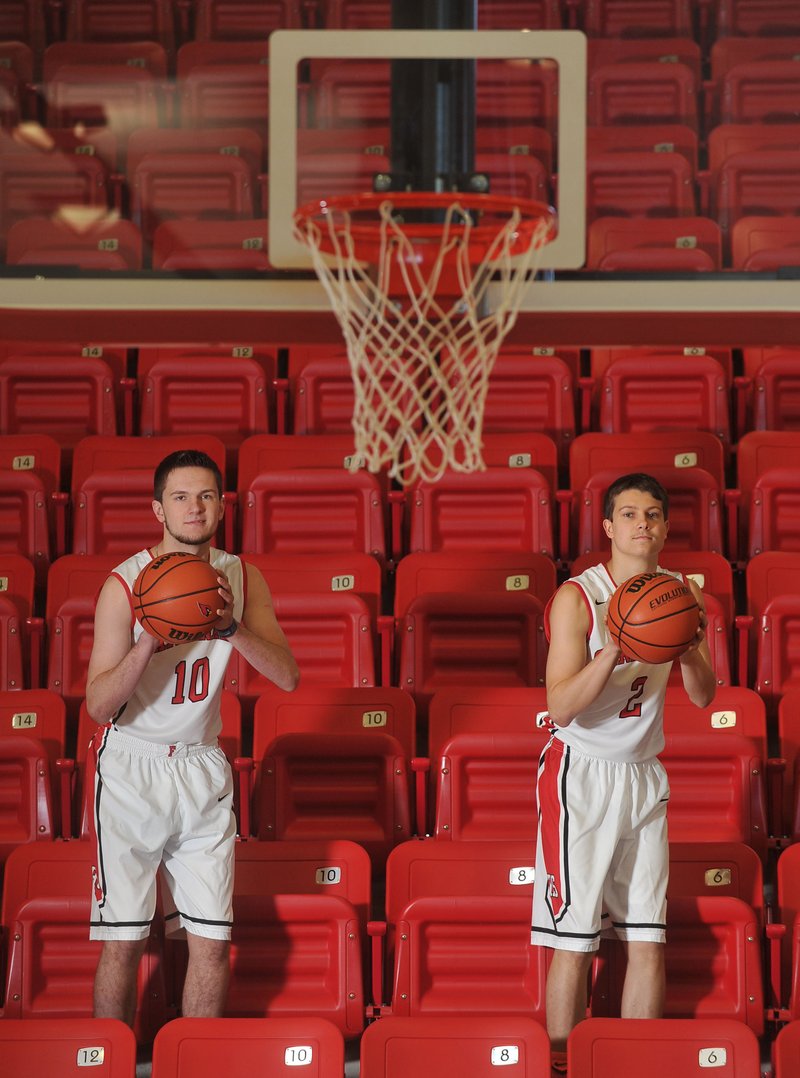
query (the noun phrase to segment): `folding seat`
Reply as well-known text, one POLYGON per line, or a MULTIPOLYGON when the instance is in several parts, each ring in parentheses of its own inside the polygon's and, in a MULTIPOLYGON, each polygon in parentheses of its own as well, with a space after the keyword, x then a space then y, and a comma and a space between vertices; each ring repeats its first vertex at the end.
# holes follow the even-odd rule
MULTIPOLYGON (((108 39, 101 41, 79 41, 75 40, 57 41, 47 47, 42 58, 42 81, 47 84, 54 78, 61 67, 90 66, 113 64, 125 65, 150 71, 157 79, 166 79, 169 73, 169 59, 164 46, 154 39, 123 40, 108 39)), ((116 12, 121 10, 117 5, 116 12)))
POLYGON ((616 271, 706 271, 719 270, 722 265, 722 240, 719 225, 708 217, 663 219, 600 217, 589 225, 586 269, 616 271))
POLYGON ((253 565, 262 573, 273 595, 294 594, 327 594, 352 593, 364 600, 373 619, 377 619, 381 614, 383 603, 382 595, 383 577, 381 564, 369 554, 358 552, 346 552, 330 554, 295 554, 287 552, 280 554, 248 554, 243 557, 246 562, 253 565))
POLYGON ((784 930, 780 945, 773 945, 779 953, 773 956, 773 980, 778 982, 776 986, 780 992, 781 1018, 794 1021, 800 1018, 800 844, 794 844, 781 851, 777 863, 777 893, 778 919, 784 930))
POLYGON ((83 270, 112 271, 140 270, 142 266, 142 243, 140 231, 132 222, 121 219, 114 221, 104 220, 97 225, 79 233, 62 223, 45 217, 36 216, 21 219, 9 228, 6 256, 7 264, 44 266, 61 265, 74 266, 83 270))
POLYGON ((27 434, 23 435, 0 434, 0 550, 6 553, 17 553, 29 558, 35 567, 37 584, 42 586, 55 546, 56 532, 54 506, 59 490, 61 466, 61 450, 56 440, 45 434, 27 434))
POLYGON ((269 70, 263 63, 231 63, 198 65, 183 78, 179 99, 180 125, 184 127, 246 127, 255 131, 266 145, 267 139, 269 104, 269 70))
POLYGON ((66 25, 66 40, 78 41, 112 42, 129 41, 155 41, 160 43, 168 53, 174 52, 175 34, 172 4, 167 0, 129 0, 123 6, 113 0, 69 0, 66 25))
POLYGON ((22 738, 33 741, 40 747, 39 757, 47 760, 53 834, 63 837, 70 837, 72 833, 72 790, 74 779, 74 762, 67 756, 67 737, 66 710, 62 697, 46 689, 0 691, 0 743, 8 738, 15 740, 22 738))
POLYGON ((145 241, 150 243, 156 228, 163 220, 178 217, 193 219, 245 219, 253 217, 256 200, 254 178, 246 162, 240 158, 216 153, 184 153, 147 154, 141 161, 132 177, 131 208, 133 220, 141 229, 145 241))
POLYGON ((194 68, 219 64, 242 63, 250 64, 254 63, 267 64, 269 59, 269 45, 267 37, 258 37, 253 39, 241 40, 220 40, 194 39, 186 42, 178 49, 176 61, 176 77, 181 82, 194 68))
POLYGON ((266 272, 272 268, 268 255, 268 232, 266 218, 229 221, 208 220, 196 221, 169 220, 157 225, 152 238, 152 257, 153 269, 179 273, 185 271, 219 272, 224 271, 266 272))
POLYGON ((800 691, 791 688, 782 695, 778 705, 778 735, 780 755, 786 762, 783 804, 783 825, 779 833, 792 836, 794 842, 800 841, 800 691))
MULTIPOLYGON (((673 356, 682 356, 688 368, 696 358, 707 357, 715 359, 722 367, 727 382, 732 382, 734 376, 733 349, 726 346, 699 344, 684 344, 683 346, 655 345, 633 345, 605 348, 591 348, 590 353, 590 372, 593 379, 598 382, 605 374, 608 368, 618 359, 641 358, 646 363, 651 361, 652 357, 673 356)), ((719 478, 723 478, 724 455, 719 455, 719 478)), ((707 436, 698 430, 697 436, 704 438, 707 436)), ((705 464, 707 468, 717 474, 717 470, 710 468, 705 464)))
POLYGON ((116 382, 111 368, 103 357, 71 355, 68 359, 56 348, 50 353, 39 351, 33 363, 31 354, 18 354, 12 349, 0 362, 0 430, 7 434, 21 436, 46 433, 60 444, 65 465, 69 466, 75 446, 80 439, 88 435, 114 436, 117 432, 117 417, 116 382))
POLYGON ((194 14, 194 36, 199 41, 234 41, 238 43, 256 38, 263 40, 275 29, 302 29, 301 4, 293 0, 196 0, 194 14))
POLYGON ((800 102, 800 83, 794 59, 753 61, 736 65, 724 74, 720 88, 720 119, 722 123, 774 122, 791 122, 796 118, 800 102))
POLYGON ((368 853, 373 865, 382 865, 392 847, 411 836, 411 811, 408 773, 415 743, 413 701, 398 689, 331 689, 308 687, 297 701, 267 691, 257 699, 254 716, 253 756, 257 774, 254 802, 257 837, 268 841, 345 838, 359 843, 368 853))
POLYGON ((382 485, 380 479, 362 468, 352 471, 347 470, 353 451, 352 437, 328 436, 327 447, 320 438, 260 435, 246 439, 240 447, 238 484, 242 552, 264 553, 367 552, 382 561, 386 553, 384 529, 382 485))
POLYGON ((125 1023, 117 1019, 75 1018, 27 1020, 6 1018, 0 1024, 0 1046, 7 1075, 11 1077, 24 1074, 34 1078, 45 1078, 57 1074, 67 1074, 75 1066, 103 1066, 106 1078, 131 1078, 135 1074, 137 1047, 134 1033, 125 1023))
POLYGON ((486 468, 483 472, 465 473, 447 471, 437 483, 418 483, 408 491, 408 552, 475 549, 536 552, 552 556, 555 550, 552 512, 556 483, 556 448, 552 440, 543 433, 514 432, 485 434, 481 450, 486 468))
POLYGON ((514 1067, 520 1078, 550 1078, 550 1045, 543 1027, 531 1017, 486 1016, 430 1018, 388 1016, 367 1027, 361 1040, 360 1071, 361 1078, 401 1078, 414 1073, 448 1073, 477 1074, 486 1065, 514 1067))
MULTIPOLYGON (((742 388, 737 397, 738 425, 741 432, 758 431, 787 432, 800 430, 800 404, 798 400, 798 387, 800 383, 800 354, 795 347, 777 346, 769 348, 743 348, 743 376, 736 386, 742 388)), ((792 459, 781 462, 792 464, 792 459)))
POLYGON ((724 1018, 698 1018, 688 1019, 671 1018, 651 1019, 590 1018, 574 1028, 567 1042, 568 1064, 572 1071, 588 1078, 608 1078, 643 1070, 652 1078, 670 1078, 678 1074, 689 1074, 698 1067, 724 1067, 726 1073, 737 1078, 757 1078, 760 1073, 760 1056, 758 1039, 752 1029, 740 1022, 724 1018))
POLYGON ((50 781, 49 763, 41 742, 22 733, 12 733, 0 737, 0 795, 4 808, 0 824, 0 876, 2 878, 3 866, 14 849, 23 844, 43 841, 52 842, 56 832, 53 809, 53 793, 50 781))
MULTIPOLYGON (((672 898, 668 903, 664 1019, 728 1019, 750 1028, 757 1037, 764 1032, 764 995, 761 954, 762 940, 756 913, 748 904, 737 898, 718 896, 672 898)), ((593 1001, 592 1011, 595 1018, 618 1014, 625 968, 623 947, 612 943, 606 952, 608 961, 608 999, 593 1001)), ((661 1074, 677 1073, 671 1069, 661 1074)))
MULTIPOLYGON (((435 692, 430 703, 428 737, 429 777, 427 801, 434 809, 427 820, 428 829, 439 841, 496 841, 500 839, 535 841, 537 814, 536 781, 540 754, 551 735, 540 721, 546 713, 545 688, 477 688, 452 687, 435 692)), ((415 763, 419 783, 421 760, 415 763)), ((417 789, 418 800, 425 791, 417 789)))
POLYGON ((45 616, 48 641, 47 654, 47 687, 62 697, 71 713, 76 716, 85 691, 85 678, 93 640, 95 606, 98 594, 110 572, 122 560, 120 555, 107 553, 87 555, 70 554, 57 559, 50 567, 47 582, 47 603, 45 616))
POLYGON ((527 124, 544 128, 555 142, 557 131, 558 94, 558 66, 546 59, 522 66, 516 62, 483 59, 476 62, 476 114, 478 126, 495 126, 527 124))
POLYGON ((712 432, 726 445, 730 439, 730 424, 728 388, 724 372, 718 361, 709 356, 694 357, 689 364, 681 355, 660 355, 657 368, 644 369, 640 360, 634 357, 615 360, 604 373, 600 386, 599 429, 607 433, 644 432, 671 429, 683 429, 712 432))
POLYGON ((23 105, 22 99, 23 89, 17 76, 13 71, 0 67, 0 123, 7 128, 13 128, 20 122, 23 105))
POLYGON ((241 1074, 253 1072, 278 1073, 285 1067, 303 1066, 312 1069, 302 1072, 318 1078, 340 1078, 344 1071, 344 1043, 342 1034, 333 1023, 325 1019, 289 1017, 280 1018, 220 1018, 214 1019, 180 1018, 159 1030, 153 1046, 152 1078, 209 1078, 222 1072, 241 1074))
MULTIPOLYGON (((92 843, 81 841, 64 842, 36 842, 17 847, 8 858, 4 880, 2 915, 3 934, 7 942, 3 1023, 8 1019, 64 1019, 73 1022, 91 1018, 94 975, 102 944, 88 939, 93 855, 92 843)), ((137 1018, 134 1030, 138 1040, 149 1041, 165 1021, 174 1016, 167 1007, 160 923, 157 918, 139 969, 137 1018)), ((93 1047, 99 1042, 92 1039, 87 1043, 93 1047)))
POLYGON ((388 175, 392 171, 389 156, 342 151, 337 153, 307 154, 297 159, 297 205, 329 197, 371 192, 375 176, 379 174, 388 175))
POLYGON ((800 206, 800 187, 797 182, 800 151, 793 150, 781 151, 759 151, 736 153, 726 158, 717 173, 716 186, 712 192, 715 215, 724 233, 729 232, 736 220, 742 217, 769 214, 780 215, 796 215, 800 206))
POLYGON ((326 0, 324 17, 326 29, 391 29, 391 3, 387 0, 326 0))
POLYGON ((386 873, 386 968, 391 976, 391 1015, 430 1018, 522 1016, 544 1023, 544 992, 549 950, 529 945, 535 839, 528 842, 459 843, 417 842, 403 843, 390 853, 386 873))
MULTIPOLYGON (((676 551, 696 550, 723 553, 725 547, 722 522, 721 492, 716 478, 700 467, 684 468, 652 467, 647 470, 665 487, 670 499, 670 549, 676 551)), ((595 471, 584 486, 574 488, 578 493, 577 502, 576 549, 580 553, 608 548, 602 527, 603 503, 606 490, 621 474, 621 469, 595 471)))
POLYGON ((125 141, 132 131, 139 127, 156 126, 165 120, 165 101, 162 83, 149 70, 124 64, 103 63, 95 65, 77 64, 60 66, 45 88, 46 104, 46 122, 49 127, 70 127, 80 123, 90 126, 110 128, 121 143, 125 141))
POLYGON ((272 385, 277 370, 273 350, 243 346, 228 347, 198 348, 198 350, 157 348, 140 350, 137 370, 140 402, 139 431, 142 436, 169 435, 190 440, 200 430, 218 437, 225 446, 229 474, 225 479, 231 486, 235 485, 237 450, 244 439, 254 434, 266 434, 270 427, 269 417, 272 385))
POLYGON ((781 1028, 773 1041, 772 1050, 773 1071, 775 1078, 790 1078, 800 1051, 800 1021, 794 1021, 781 1028))
POLYGON ((41 671, 43 624, 42 619, 34 616, 35 568, 28 557, 14 552, 0 552, 0 689, 4 691, 38 687, 41 683, 41 671))
POLYGON ((669 866, 668 899, 675 897, 698 897, 718 895, 740 899, 752 907, 763 927, 766 920, 764 892, 764 865, 754 849, 740 842, 708 841, 701 838, 687 842, 669 842, 669 866))
POLYGON ((765 859, 769 835, 774 832, 767 818, 768 757, 765 708, 759 696, 747 688, 726 686, 718 688, 713 704, 698 710, 689 701, 683 689, 668 688, 664 712, 665 748, 660 756, 670 779, 669 831, 671 841, 688 842, 702 835, 702 841, 744 842, 765 859))
POLYGON ((79 155, 68 157, 62 154, 47 154, 19 153, 0 156, 0 242, 4 248, 9 229, 17 220, 36 215, 56 215, 65 205, 97 208, 98 212, 108 205, 107 176, 105 166, 94 157, 79 155))
POLYGON ((434 592, 526 592, 538 598, 544 607, 556 588, 556 570, 554 562, 543 554, 533 553, 473 550, 446 552, 423 552, 408 554, 398 562, 395 574, 394 612, 396 617, 402 617, 417 596, 434 592))
POLYGON ((800 636, 800 552, 763 552, 750 559, 746 567, 747 614, 737 619, 739 631, 740 684, 747 683, 763 696, 770 712, 774 711, 781 695, 788 690, 800 686, 800 666, 798 662, 800 636))
POLYGON ((609 64, 657 62, 664 65, 680 64, 689 68, 700 85, 703 71, 703 56, 700 44, 693 36, 671 37, 611 37, 591 38, 588 42, 588 69, 590 73, 609 64))
POLYGON ((800 266, 800 218, 785 216, 764 216, 754 215, 740 218, 733 224, 730 241, 731 253, 731 267, 736 270, 777 272, 781 269, 800 266))
MULTIPOLYGON (((155 467, 169 453, 187 448, 185 436, 156 436, 147 438, 90 436, 77 443, 73 459, 72 486, 72 552, 78 554, 115 554, 118 562, 135 551, 158 541, 161 529, 152 512, 152 478, 155 467)), ((226 473, 224 445, 216 436, 196 432, 192 436, 190 447, 206 452, 218 465, 223 477, 226 473)), ((233 549, 231 531, 225 531, 227 549, 233 549)))
POLYGON ((682 63, 662 63, 657 60, 615 63, 597 67, 589 73, 587 121, 591 125, 639 123, 659 123, 684 124, 696 130, 699 122, 698 105, 698 83, 692 69, 682 63))
MULTIPOLYGON (((737 485, 740 492, 740 556, 747 558, 765 551, 800 551, 800 429, 793 431, 756 430, 747 432, 740 440, 737 453, 737 485)), ((798 361, 798 384, 800 384, 800 361, 798 361)))
POLYGON ((479 7, 477 29, 481 30, 496 29, 525 29, 530 30, 561 29, 563 25, 560 0, 485 0, 479 7))
POLYGON ((681 153, 630 152, 626 153, 600 153, 587 157, 587 205, 590 221, 603 216, 692 217, 697 215, 697 207, 692 166, 681 153))
POLYGON ((40 53, 45 47, 47 27, 44 7, 39 0, 7 0, 3 4, 0 13, 0 39, 7 41, 16 41, 27 44, 35 53, 40 53))
POLYGON ((514 155, 519 154, 525 157, 532 156, 540 160, 548 177, 553 175, 553 139, 549 131, 535 125, 520 122, 519 124, 510 123, 498 124, 477 124, 475 133, 476 151, 483 153, 500 153, 514 155))
POLYGON ((0 64, 3 69, 14 73, 21 83, 32 83, 34 78, 34 53, 30 46, 23 41, 3 39, 0 43, 0 64))
POLYGON ((751 154, 760 151, 792 151, 797 149, 796 123, 778 123, 750 122, 748 123, 722 123, 715 126, 708 132, 708 158, 709 170, 713 180, 726 160, 735 155, 744 153, 751 154))
POLYGON ((719 37, 731 35, 743 36, 800 34, 800 18, 796 7, 792 0, 741 0, 721 0, 717 6, 716 19, 717 33, 719 37))
POLYGON ((589 37, 694 37, 694 30, 692 10, 687 0, 608 0, 586 0, 583 9, 583 29, 589 37))

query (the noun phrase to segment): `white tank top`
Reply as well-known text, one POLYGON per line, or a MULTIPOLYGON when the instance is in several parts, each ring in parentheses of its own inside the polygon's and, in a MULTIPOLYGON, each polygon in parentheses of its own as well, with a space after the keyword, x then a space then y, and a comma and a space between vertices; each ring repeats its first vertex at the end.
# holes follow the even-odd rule
MULTIPOLYGON (((552 727, 554 735, 580 753, 620 762, 636 762, 649 759, 661 752, 664 746, 663 711, 665 693, 672 663, 654 664, 630 660, 621 656, 602 691, 592 704, 566 727, 552 727)), ((589 657, 593 657, 608 644, 608 635, 604 620, 608 602, 617 587, 604 564, 598 564, 566 582, 564 586, 578 586, 589 613, 590 627, 588 638, 589 657)), ((680 573, 670 573, 679 579, 683 579, 680 573)), ((659 567, 658 572, 669 572, 659 567)))
MULTIPOLYGON (((208 744, 214 742, 221 730, 220 701, 225 672, 233 649, 230 643, 206 638, 191 643, 176 645, 164 643, 157 648, 130 698, 111 721, 127 735, 162 744, 208 744)), ((222 571, 230 582, 234 598, 233 616, 238 622, 242 617, 246 595, 246 578, 243 564, 238 557, 213 548, 209 551, 211 564, 222 571)), ((112 573, 124 585, 131 607, 131 626, 134 643, 144 630, 133 614, 131 588, 139 573, 153 558, 149 550, 143 550, 116 567, 112 573)))

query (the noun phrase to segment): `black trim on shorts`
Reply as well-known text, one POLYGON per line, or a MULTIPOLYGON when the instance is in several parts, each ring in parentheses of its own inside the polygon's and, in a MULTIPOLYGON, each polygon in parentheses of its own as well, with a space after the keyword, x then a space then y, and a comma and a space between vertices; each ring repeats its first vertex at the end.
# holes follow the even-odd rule
POLYGON ((619 922, 611 921, 614 928, 630 928, 649 929, 666 930, 667 926, 665 923, 653 923, 645 922, 641 923, 633 922, 619 922))
POLYGON ((533 932, 545 934, 553 936, 566 938, 587 939, 587 940, 599 938, 602 932, 598 931, 593 933, 562 932, 555 929, 542 928, 532 924, 531 931, 533 932))
POLYGON ((176 911, 165 916, 165 922, 170 921, 178 917, 182 917, 194 923, 212 926, 232 927, 234 921, 204 919, 206 918, 193 917, 181 911, 176 911))
POLYGON ((101 837, 100 804, 103 782, 100 767, 100 759, 106 748, 109 732, 107 728, 102 739, 102 743, 96 754, 95 775, 97 785, 95 793, 95 833, 97 852, 99 883, 103 897, 98 902, 98 909, 102 909, 105 905, 107 892, 106 885, 106 877, 101 837))
POLYGON ((90 927, 106 927, 110 928, 127 927, 147 927, 153 924, 153 919, 142 921, 132 921, 112 922, 101 919, 99 920, 90 920, 90 927))
MULTIPOLYGON (((554 924, 558 924, 566 915, 571 906, 571 889, 569 867, 569 814, 567 804, 567 782, 570 763, 570 746, 562 742, 564 747, 562 756, 563 764, 560 798, 563 815, 563 836, 562 863, 564 892, 563 899, 563 907, 558 917, 553 917, 554 924)), ((553 916, 552 907, 550 907, 551 916, 553 916)))

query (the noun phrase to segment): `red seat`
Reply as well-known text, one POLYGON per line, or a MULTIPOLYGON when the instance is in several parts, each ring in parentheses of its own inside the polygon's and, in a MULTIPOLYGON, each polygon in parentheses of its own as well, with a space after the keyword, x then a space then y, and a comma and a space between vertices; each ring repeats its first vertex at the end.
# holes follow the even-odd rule
POLYGON ((7 41, 17 41, 27 44, 34 52, 39 53, 43 50, 46 38, 46 25, 45 10, 39 0, 8 0, 2 6, 0 13, 0 39, 7 41))
POLYGON ((314 1078, 339 1078, 344 1069, 344 1043, 341 1031, 329 1019, 287 1016, 264 1018, 179 1018, 160 1030, 153 1045, 152 1078, 209 1078, 226 1070, 231 1073, 248 1073, 255 1068, 263 1068, 265 1073, 277 1073, 287 1067, 313 1067, 314 1078))
POLYGON ((670 779, 669 827, 671 840, 687 842, 702 834, 704 841, 744 842, 765 858, 771 829, 767 817, 767 742, 766 713, 760 697, 747 688, 718 687, 713 704, 698 710, 688 700, 683 689, 668 689, 664 712, 665 748, 660 756, 670 779))
POLYGON ((752 1029, 739 1022, 724 1018, 650 1019, 591 1018, 578 1024, 570 1035, 567 1046, 568 1067, 583 1078, 610 1078, 645 1070, 650 1078, 671 1078, 675 1075, 689 1073, 698 1067, 722 1067, 734 1078, 757 1078, 760 1073, 760 1056, 758 1039, 752 1029))
POLYGON ((781 757, 786 760, 783 806, 783 826, 780 830, 781 834, 792 836, 793 842, 800 842, 800 690, 790 689, 781 696, 778 706, 778 737, 781 757))
POLYGON ((41 742, 22 733, 12 733, 0 738, 0 800, 4 806, 0 827, 0 874, 11 852, 20 845, 43 841, 52 842, 56 832, 53 815, 53 800, 48 760, 41 742))
POLYGON ((755 60, 738 64, 730 69, 723 75, 720 90, 720 118, 723 123, 773 122, 791 122, 796 118, 800 102, 800 80, 794 59, 772 59, 763 61, 755 60))
POLYGON ((193 68, 219 64, 240 63, 250 64, 255 63, 267 64, 269 57, 269 44, 266 36, 260 36, 253 39, 215 40, 197 38, 186 42, 178 49, 176 64, 176 73, 179 80, 183 80, 193 68))
POLYGON ((790 688, 800 687, 800 666, 798 662, 800 635, 800 554, 793 552, 766 552, 749 559, 746 569, 747 617, 741 627, 739 649, 741 670, 739 680, 743 684, 746 672, 749 683, 764 697, 770 710, 774 710, 781 695, 790 688))
POLYGON ((302 205, 308 202, 323 200, 329 197, 372 192, 374 177, 379 174, 388 175, 392 170, 389 156, 343 150, 337 153, 305 154, 298 158, 297 169, 297 204, 302 205))
MULTIPOLYGON (((668 905, 667 918, 665 1019, 730 1019, 747 1026, 759 1037, 764 1031, 764 998, 761 955, 761 939, 757 916, 748 904, 736 898, 716 896, 671 898, 668 905)), ((604 1018, 607 1014, 618 1014, 625 969, 624 948, 613 944, 608 948, 610 1009, 606 1005, 606 1000, 593 1000, 593 1011, 602 1009, 604 1018)))
MULTIPOLYGON (((4 881, 2 913, 3 935, 8 942, 3 1019, 65 1019, 73 1021, 91 1018, 94 975, 102 944, 88 939, 93 853, 92 843, 74 840, 70 842, 37 842, 18 847, 9 855, 4 881)), ((150 1040, 158 1028, 172 1015, 167 1008, 160 927, 157 923, 140 966, 138 978, 138 1003, 135 1030, 138 1040, 150 1040)), ((98 1027, 98 1039, 102 1034, 102 1027, 98 1027)), ((92 1040, 87 1043, 94 1046, 99 1042, 92 1040)))
POLYGON ((156 227, 152 240, 152 253, 153 269, 178 272, 185 271, 267 271, 272 268, 268 255, 267 219, 247 219, 230 221, 194 220, 183 221, 178 219, 163 222, 156 227))
POLYGON ((748 904, 758 916, 761 926, 765 921, 764 865, 753 847, 737 842, 694 840, 687 842, 669 842, 669 868, 668 897, 698 897, 718 895, 740 899, 748 904))
POLYGON ((588 228, 587 269, 638 271, 662 271, 669 270, 696 271, 719 270, 722 264, 722 246, 720 229, 716 222, 704 217, 664 219, 642 218, 601 217, 594 220, 588 228))
POLYGON ((519 29, 524 28, 528 30, 553 29, 561 29, 563 25, 560 0, 485 0, 479 7, 477 29, 481 30, 496 29, 519 29))
POLYGON ((692 166, 683 154, 638 152, 622 153, 596 153, 587 157, 587 207, 590 221, 602 216, 693 217, 697 212, 697 207, 692 166))
POLYGON ((34 564, 38 585, 43 585, 49 563, 54 553, 57 530, 51 505, 59 490, 61 466, 61 451, 57 442, 48 435, 35 434, 15 435, 2 434, 0 440, 0 550, 25 556, 34 564))
POLYGON ((731 0, 721 0, 717 6, 716 19, 718 36, 736 35, 745 36, 769 34, 774 35, 796 34, 800 32, 800 20, 797 9, 792 0, 731 0))
POLYGON ((373 619, 377 619, 382 609, 383 572, 380 563, 369 554, 358 552, 346 552, 330 554, 296 554, 288 552, 281 554, 247 554, 243 560, 253 565, 262 573, 273 595, 296 594, 310 595, 351 593, 364 600, 373 619))
POLYGON ((130 1078, 135 1073, 137 1048, 135 1036, 125 1023, 116 1019, 90 1018, 40 1018, 34 1022, 24 1019, 4 1019, 0 1024, 0 1049, 7 1075, 27 1074, 32 1078, 49 1078, 53 1075, 69 1073, 70 1069, 82 1066, 102 1066, 106 1078, 130 1078))
POLYGON ((73 778, 72 761, 67 758, 67 729, 65 704, 60 696, 46 689, 0 691, 0 739, 22 737, 33 740, 41 747, 41 755, 47 760, 53 827, 53 833, 61 837, 70 837, 72 833, 72 812, 71 805, 73 778))
POLYGON ((556 571, 554 562, 546 556, 538 553, 513 553, 498 551, 466 550, 442 552, 422 552, 407 555, 398 562, 395 575, 394 613, 400 618, 408 609, 412 601, 419 595, 440 592, 466 592, 528 593, 534 596, 545 606, 556 588, 556 571))
POLYGON ((46 122, 49 127, 70 127, 80 123, 90 126, 110 128, 121 143, 125 141, 132 131, 139 127, 156 126, 165 119, 165 102, 162 85, 152 72, 144 68, 106 62, 95 65, 77 64, 60 66, 46 87, 46 122))
POLYGON ((80 233, 62 223, 42 216, 20 219, 9 230, 6 257, 7 264, 34 265, 38 266, 67 265, 87 270, 114 271, 138 270, 142 268, 142 243, 140 231, 133 223, 125 220, 105 221, 80 233))
POLYGON ((800 151, 791 150, 761 151, 734 153, 725 160, 719 169, 713 194, 716 218, 724 232, 728 232, 740 217, 768 214, 783 215, 796 215, 800 206, 800 187, 797 182, 800 151))
POLYGON ((785 1016, 791 1020, 800 1019, 800 843, 787 848, 780 853, 777 864, 777 897, 779 920, 786 929, 780 949, 779 977, 780 1001, 785 1007, 785 1016))
POLYGON ((452 688, 435 691, 431 701, 429 715, 429 801, 434 807, 431 831, 438 841, 496 841, 500 839, 535 841, 537 812, 536 783, 539 757, 551 734, 538 720, 547 711, 544 688, 452 688))
POLYGON ((391 29, 391 0, 326 0, 325 25, 327 29, 391 29))
POLYGON ((692 9, 688 0, 592 0, 585 0, 583 7, 583 28, 590 37, 694 36, 692 9))
POLYGON ((105 42, 134 41, 158 41, 169 53, 174 50, 175 31, 172 6, 168 0, 127 0, 123 6, 113 0, 69 0, 67 12, 66 35, 67 40, 105 42))
POLYGON ((389 1016, 367 1027, 361 1041, 360 1078, 406 1078, 408 1074, 441 1073, 477 1074, 490 1060, 492 1066, 513 1066, 520 1078, 550 1078, 550 1045, 543 1027, 533 1019, 522 1016, 420 1017, 401 1017, 389 1016))
POLYGON ((780 1029, 773 1043, 772 1056, 775 1078, 791 1078, 800 1050, 800 1021, 793 1021, 780 1029))
POLYGON ((644 37, 640 36, 616 37, 593 37, 588 42, 588 67, 590 72, 609 64, 655 62, 666 65, 675 64, 684 65, 690 69, 699 83, 703 70, 701 45, 691 36, 667 37, 644 37))
POLYGON ((800 429, 793 431, 758 430, 749 432, 740 439, 737 455, 737 479, 741 497, 740 530, 742 555, 751 557, 764 551, 800 551, 800 429))
MULTIPOLYGON (((51 82, 61 67, 92 66, 107 64, 121 64, 150 71, 157 79, 166 79, 169 72, 169 58, 163 45, 156 39, 146 37, 140 39, 72 40, 56 41, 45 49, 42 59, 42 78, 44 83, 51 82)), ((117 8, 117 18, 123 13, 117 8)))
POLYGON ((731 232, 731 263, 733 269, 752 271, 777 271, 783 268, 800 266, 800 219, 790 216, 744 216, 734 222, 731 232))
POLYGON ((696 129, 698 125, 698 84, 693 69, 682 63, 663 63, 656 60, 644 60, 640 62, 614 63, 596 67, 589 74, 587 119, 589 124, 596 125, 638 122, 684 124, 696 129))
MULTIPOLYGON (((748 406, 738 418, 743 430, 790 432, 800 429, 800 404, 798 400, 798 388, 800 384, 800 354, 794 347, 776 346, 771 348, 744 348, 743 353, 744 375, 744 393, 750 398, 745 402, 748 406)), ((793 464, 793 460, 787 459, 779 463, 793 464)), ((739 406, 740 414, 742 410, 740 398, 739 406)))
POLYGON ((544 989, 549 950, 530 946, 529 933, 535 841, 526 842, 459 843, 417 842, 400 844, 388 858, 386 876, 387 968, 393 972, 391 1002, 393 1016, 443 1018, 479 1016, 524 1016, 544 1023, 544 989))
POLYGON ((661 153, 674 152, 684 155, 691 165, 694 174, 698 167, 699 141, 697 131, 686 124, 658 123, 627 123, 607 126, 597 125, 587 128, 587 155, 614 153, 647 152, 661 153))
MULTIPOLYGON (((135 551, 158 541, 162 529, 152 512, 152 481, 154 468, 169 453, 187 448, 185 436, 157 436, 149 438, 88 436, 78 443, 74 452, 72 482, 72 552, 79 554, 115 554, 118 562, 135 551)), ((207 452, 225 474, 225 451, 222 442, 211 434, 195 433, 191 439, 191 447, 207 452)))
POLYGON ((248 41, 254 38, 265 40, 274 29, 302 29, 301 6, 296 0, 209 0, 197 0, 194 13, 194 34, 197 41, 248 41))
POLYGON ((255 131, 266 146, 268 129, 269 101, 269 69, 262 63, 231 63, 198 65, 188 72, 183 80, 180 95, 180 120, 183 127, 246 127, 255 131))
POLYGON ((0 241, 4 248, 9 229, 19 219, 37 215, 57 215, 64 206, 94 207, 100 210, 106 206, 108 199, 106 170, 102 162, 93 157, 80 155, 70 157, 60 154, 17 153, 0 155, 0 241))

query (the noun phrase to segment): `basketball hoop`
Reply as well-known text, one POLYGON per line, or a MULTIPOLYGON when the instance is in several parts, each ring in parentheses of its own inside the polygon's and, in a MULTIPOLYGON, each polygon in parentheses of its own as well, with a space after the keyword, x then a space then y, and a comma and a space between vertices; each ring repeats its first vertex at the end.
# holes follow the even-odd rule
POLYGON ((555 231, 555 211, 541 202, 465 192, 401 192, 332 198, 306 204, 295 212, 295 234, 310 250, 317 275, 324 286, 345 338, 355 393, 353 424, 355 439, 354 469, 364 465, 374 473, 388 466, 390 476, 406 486, 419 480, 434 482, 448 469, 466 472, 484 469, 481 451, 483 413, 489 377, 501 343, 514 324, 529 276, 535 272, 539 253, 555 231), (489 285, 497 284, 495 309, 487 309, 489 285))

